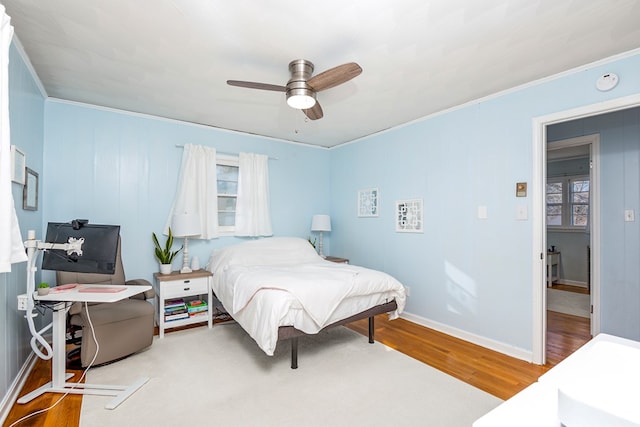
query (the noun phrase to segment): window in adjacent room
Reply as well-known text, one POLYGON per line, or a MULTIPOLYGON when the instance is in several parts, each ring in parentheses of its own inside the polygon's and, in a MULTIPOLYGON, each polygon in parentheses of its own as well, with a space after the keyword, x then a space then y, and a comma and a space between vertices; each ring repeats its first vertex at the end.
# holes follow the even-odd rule
POLYGON ((572 229, 583 230, 588 226, 590 193, 590 184, 588 176, 573 176, 567 177, 548 178, 547 182, 546 191, 547 215, 547 226, 550 228, 572 229))
POLYGON ((232 156, 218 155, 216 163, 217 170, 218 214, 219 232, 222 234, 229 234, 235 232, 235 219, 237 196, 239 169, 239 164, 238 157, 232 156))

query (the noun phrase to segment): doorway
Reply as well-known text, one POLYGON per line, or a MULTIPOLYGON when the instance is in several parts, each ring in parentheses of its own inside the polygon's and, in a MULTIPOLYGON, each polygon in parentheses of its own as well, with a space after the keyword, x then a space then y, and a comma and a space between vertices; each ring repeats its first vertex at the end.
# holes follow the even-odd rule
MULTIPOLYGON (((532 191, 533 273, 533 308, 532 323, 533 329, 532 362, 544 366, 546 359, 546 258, 547 247, 546 224, 546 204, 545 200, 547 159, 546 143, 547 133, 547 127, 554 124, 640 106, 640 94, 637 94, 548 115, 533 119, 533 162, 532 191)), ((600 312, 598 304, 600 297, 600 227, 598 215, 598 211, 594 210, 590 216, 591 226, 591 272, 590 279, 592 298, 595 303, 593 309, 591 327, 593 335, 600 332, 600 312)), ((599 177, 598 155, 592 155, 593 164, 592 168, 599 177)), ((597 180, 591 183, 594 196, 598 197, 600 193, 597 180)), ((599 200, 592 200, 593 203, 599 204, 599 200)))
POLYGON ((557 140, 557 132, 555 127, 550 127, 547 136, 546 187, 546 234, 547 244, 546 267, 547 274, 546 283, 547 339, 554 343, 552 348, 545 348, 546 362, 553 365, 568 353, 572 352, 585 343, 593 333, 591 327, 592 307, 600 307, 599 301, 592 301, 591 284, 591 248, 594 244, 591 238, 592 212, 600 212, 599 195, 593 193, 595 188, 600 188, 599 177, 596 172, 599 168, 591 166, 599 164, 600 134, 595 134, 566 139, 557 140))

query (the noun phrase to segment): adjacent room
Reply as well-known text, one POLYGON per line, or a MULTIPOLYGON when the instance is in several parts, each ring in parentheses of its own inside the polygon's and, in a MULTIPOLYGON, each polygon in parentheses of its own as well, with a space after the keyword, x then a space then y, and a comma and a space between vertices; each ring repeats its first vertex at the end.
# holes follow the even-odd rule
POLYGON ((267 3, 169 0, 147 3, 118 0, 103 3, 29 0, 1 0, 0 107, 0 421, 5 425, 98 425, 175 424, 195 414, 229 425, 513 425, 513 416, 525 405, 539 425, 558 425, 557 407, 535 407, 551 393, 569 396, 558 405, 603 417, 608 412, 559 385, 582 359, 602 357, 615 347, 621 366, 630 369, 640 336, 640 49, 640 6, 635 0, 475 1, 324 2, 313 6, 278 0, 267 3), (299 285, 308 281, 323 292, 310 294, 299 285))

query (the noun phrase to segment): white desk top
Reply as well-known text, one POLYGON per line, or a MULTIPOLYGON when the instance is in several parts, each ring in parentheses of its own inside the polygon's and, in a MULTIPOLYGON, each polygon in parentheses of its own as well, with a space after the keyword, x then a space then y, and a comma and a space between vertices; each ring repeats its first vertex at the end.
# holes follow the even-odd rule
POLYGON ((561 423, 558 418, 557 389, 546 384, 534 383, 500 405, 474 422, 472 427, 561 427, 561 423))
POLYGON ((39 296, 36 291, 33 297, 35 301, 60 302, 114 302, 122 300, 151 289, 151 286, 125 286, 80 284, 70 289, 56 290, 56 287, 51 288, 50 294, 39 296), (99 287, 104 287, 106 292, 90 292, 86 289, 94 290, 99 287), (119 291, 113 292, 115 290, 119 291))
MULTIPOLYGON (((614 398, 614 403, 623 405, 622 410, 614 405, 616 412, 630 419, 638 416, 636 401, 636 388, 640 378, 640 369, 637 362, 640 342, 630 340, 606 334, 599 334, 575 352, 539 378, 537 382, 531 385, 476 421, 472 427, 510 427, 515 425, 526 427, 561 427, 560 419, 559 390, 565 388, 580 398, 586 397, 591 398, 593 394, 589 388, 614 398), (610 383, 614 380, 621 380, 614 386, 610 383), (601 384, 602 377, 609 382, 601 384), (632 404, 627 399, 633 399, 632 404)), ((596 395, 596 409, 588 414, 594 421, 600 414, 609 411, 609 407, 602 409, 599 405, 605 400, 602 395, 596 395)), ((588 406, 575 406, 580 413, 587 413, 588 406)), ((606 422, 595 422, 589 425, 613 425, 608 418, 606 422)), ((639 425, 637 424, 616 424, 620 425, 639 425)), ((575 425, 587 425, 578 423, 575 425)))

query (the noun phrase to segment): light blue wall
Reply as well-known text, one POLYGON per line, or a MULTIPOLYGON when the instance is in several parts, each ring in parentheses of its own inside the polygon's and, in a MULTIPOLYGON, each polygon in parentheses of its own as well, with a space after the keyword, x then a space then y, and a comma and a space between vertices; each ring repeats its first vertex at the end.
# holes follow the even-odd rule
POLYGON ((550 126, 548 130, 548 142, 596 133, 600 133, 601 251, 601 327, 603 332, 638 340, 640 340, 640 230, 639 222, 640 203, 640 108, 627 110, 550 126), (633 209, 636 213, 636 222, 624 222, 624 213, 625 209, 633 209))
MULTIPOLYGON (((12 43, 10 52, 9 75, 9 95, 11 138, 11 143, 18 147, 25 153, 27 166, 40 174, 43 168, 43 124, 44 100, 16 47, 12 43)), ((26 263, 13 264, 11 273, 0 273, 0 396, 5 399, 8 391, 31 352, 29 344, 30 336, 24 314, 17 310, 17 295, 26 292, 26 263)), ((28 229, 33 229, 40 233, 42 221, 42 204, 37 211, 26 211, 22 209, 22 186, 12 182, 12 188, 18 220, 25 238, 28 229)))
MULTIPOLYGON (((189 143, 212 146, 222 153, 254 152, 269 155, 270 189, 274 236, 309 237, 312 214, 329 211, 329 150, 224 131, 213 128, 52 100, 45 103, 45 148, 44 221, 68 221, 75 218, 85 218, 96 224, 120 224, 123 246, 123 260, 127 278, 151 278, 158 267, 153 255, 152 232, 162 233, 174 195, 183 149, 175 146, 189 143)), ((209 241, 189 240, 189 254, 198 256, 203 267, 212 249, 238 242, 234 237, 224 237, 209 241)), ((180 255, 173 265, 177 269, 183 259, 180 255)))
MULTIPOLYGON (((515 198, 515 182, 532 182, 532 118, 640 92, 640 56, 636 55, 604 66, 599 66, 527 87, 444 113, 331 150, 331 211, 335 229, 331 233, 333 254, 348 257, 355 263, 381 269, 394 275, 412 289, 406 311, 428 323, 439 324, 528 351, 532 350, 533 231, 531 220, 519 221, 515 219, 517 205, 524 205, 532 213, 531 198, 515 198), (425 231, 421 234, 404 234, 394 232, 394 214, 395 200, 424 198, 425 231), (356 197, 358 189, 379 187, 382 208, 378 218, 357 218, 356 213, 356 197), (606 72, 616 72, 621 82, 615 90, 605 93, 595 90, 595 80, 606 72), (477 206, 487 206, 488 218, 483 220, 477 218, 477 206)), ((636 261, 625 265, 624 273, 606 271, 616 276, 625 275, 625 282, 639 278, 636 246, 620 232, 610 238, 631 252, 623 258, 636 261)), ((618 174, 626 173, 625 179, 637 179, 638 167, 635 154, 631 159, 615 160, 618 174)))

